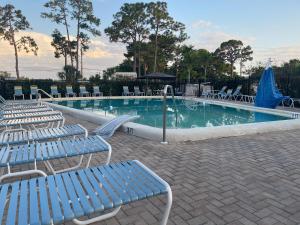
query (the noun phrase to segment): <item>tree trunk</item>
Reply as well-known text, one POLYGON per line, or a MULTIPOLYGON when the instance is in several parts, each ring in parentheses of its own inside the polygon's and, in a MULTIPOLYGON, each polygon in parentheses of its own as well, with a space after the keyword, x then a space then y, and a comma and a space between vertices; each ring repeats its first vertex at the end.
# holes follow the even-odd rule
POLYGON ((207 69, 208 68, 204 67, 204 82, 206 82, 207 78, 207 69))
POLYGON ((243 64, 244 63, 240 62, 240 76, 242 76, 242 70, 243 64))
POLYGON ((77 41, 76 56, 77 54, 76 61, 76 71, 78 71, 79 67, 79 55, 80 39, 80 17, 81 11, 80 4, 81 3, 77 2, 78 6, 77 22, 77 41))
POLYGON ((157 69, 157 59, 158 45, 158 25, 157 25, 155 33, 155 48, 154 63, 153 72, 155 73, 157 69))
POLYGON ((83 79, 83 50, 81 46, 81 75, 83 79))
MULTIPOLYGON (((72 53, 70 38, 69 30, 66 16, 65 11, 64 12, 64 17, 66 30, 68 42, 69 54, 70 54, 71 64, 73 68, 74 65, 72 53)), ((67 58, 67 53, 66 56, 67 58)))
POLYGON ((18 56, 18 52, 17 45, 15 39, 14 33, 12 30, 12 40, 14 48, 15 54, 15 66, 17 79, 20 79, 19 68, 18 56))
POLYGON ((234 65, 235 64, 231 63, 231 77, 233 77, 233 71, 234 65))
POLYGON ((65 68, 67 65, 67 51, 65 49, 65 56, 64 54, 65 62, 65 68))
POLYGON ((139 46, 138 55, 138 77, 142 76, 141 75, 141 53, 140 48, 139 46))
POLYGON ((133 68, 133 72, 136 72, 137 62, 137 54, 135 48, 134 50, 134 61, 133 68))

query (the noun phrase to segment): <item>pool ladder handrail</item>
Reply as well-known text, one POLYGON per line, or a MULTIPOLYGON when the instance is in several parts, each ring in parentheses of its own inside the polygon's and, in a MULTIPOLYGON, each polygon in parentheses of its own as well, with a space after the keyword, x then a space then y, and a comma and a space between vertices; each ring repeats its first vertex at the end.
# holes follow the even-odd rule
MULTIPOLYGON (((42 89, 37 89, 37 92, 39 92, 39 91, 47 96, 52 100, 54 99, 53 96, 48 93, 42 89)), ((41 96, 42 95, 38 95, 40 101, 42 99, 41 96)))
POLYGON ((171 91, 172 99, 173 99, 173 103, 175 108, 176 118, 176 126, 177 124, 177 108, 175 100, 174 92, 173 87, 172 85, 165 85, 163 91, 163 139, 161 143, 164 144, 168 144, 168 142, 166 140, 166 120, 167 106, 167 102, 166 104, 168 89, 172 90, 171 91))

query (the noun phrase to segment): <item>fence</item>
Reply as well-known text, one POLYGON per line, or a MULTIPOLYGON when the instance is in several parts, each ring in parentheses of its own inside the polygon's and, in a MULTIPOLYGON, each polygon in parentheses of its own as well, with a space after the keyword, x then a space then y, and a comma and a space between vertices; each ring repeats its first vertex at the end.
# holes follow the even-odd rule
MULTIPOLYGON (((75 92, 78 93, 80 85, 85 85, 88 91, 92 93, 93 85, 98 85, 105 96, 120 96, 123 90, 122 86, 128 86, 131 91, 135 85, 143 89, 146 89, 146 86, 153 90, 157 89, 161 89, 163 85, 170 84, 178 88, 182 88, 186 82, 185 80, 178 81, 169 81, 171 80, 161 81, 149 80, 148 82, 145 80, 94 80, 90 82, 89 81, 73 83, 72 85, 75 92)), ((65 94, 65 88, 67 84, 70 84, 63 81, 43 80, 26 80, 0 80, 0 94, 7 99, 12 99, 15 85, 21 85, 26 98, 29 98, 30 89, 30 85, 35 85, 49 93, 51 85, 57 85, 60 93, 65 94)), ((252 87, 254 84, 258 84, 260 76, 246 77, 239 77, 217 76, 215 77, 211 77, 206 81, 210 82, 214 89, 221 89, 225 84, 229 88, 235 89, 238 85, 242 85, 242 94, 254 94, 252 87)), ((295 98, 300 98, 300 76, 298 77, 276 76, 276 81, 280 90, 282 91, 284 95, 288 95, 295 98)), ((199 83, 199 84, 205 80, 195 80, 191 83, 199 83)))

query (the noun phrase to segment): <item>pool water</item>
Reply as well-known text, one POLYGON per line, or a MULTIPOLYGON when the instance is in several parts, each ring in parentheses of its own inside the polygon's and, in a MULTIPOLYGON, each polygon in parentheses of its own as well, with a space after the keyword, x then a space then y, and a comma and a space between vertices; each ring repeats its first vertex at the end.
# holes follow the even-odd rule
MULTIPOLYGON (((176 99, 175 102, 171 99, 167 99, 167 128, 182 128, 207 127, 244 124, 249 123, 263 122, 283 120, 287 120, 292 118, 265 113, 251 111, 242 109, 199 102, 188 100, 176 99)), ((162 100, 158 99, 104 99, 102 100, 86 100, 66 101, 54 102, 60 105, 66 106, 77 109, 93 112, 97 114, 106 116, 111 115, 116 116, 125 114, 138 115, 141 117, 134 122, 160 128, 162 127, 162 100)))

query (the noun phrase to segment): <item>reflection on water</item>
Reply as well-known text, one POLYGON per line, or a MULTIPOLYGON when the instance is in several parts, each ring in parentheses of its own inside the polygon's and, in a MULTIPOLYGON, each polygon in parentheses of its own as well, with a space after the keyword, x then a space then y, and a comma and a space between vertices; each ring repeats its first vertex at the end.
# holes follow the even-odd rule
MULTIPOLYGON (((172 100, 168 100, 167 121, 167 128, 181 128, 208 127, 240 124, 271 121, 291 119, 290 118, 269 114, 257 112, 253 112, 246 110, 198 102, 187 100, 176 100, 177 112, 172 100)), ((101 100, 68 101, 57 102, 59 104, 74 108, 81 109, 88 111, 92 111, 97 114, 106 116, 111 115, 117 116, 125 114, 138 115, 141 117, 135 122, 156 127, 162 127, 162 101, 159 99, 105 99, 101 100)))

